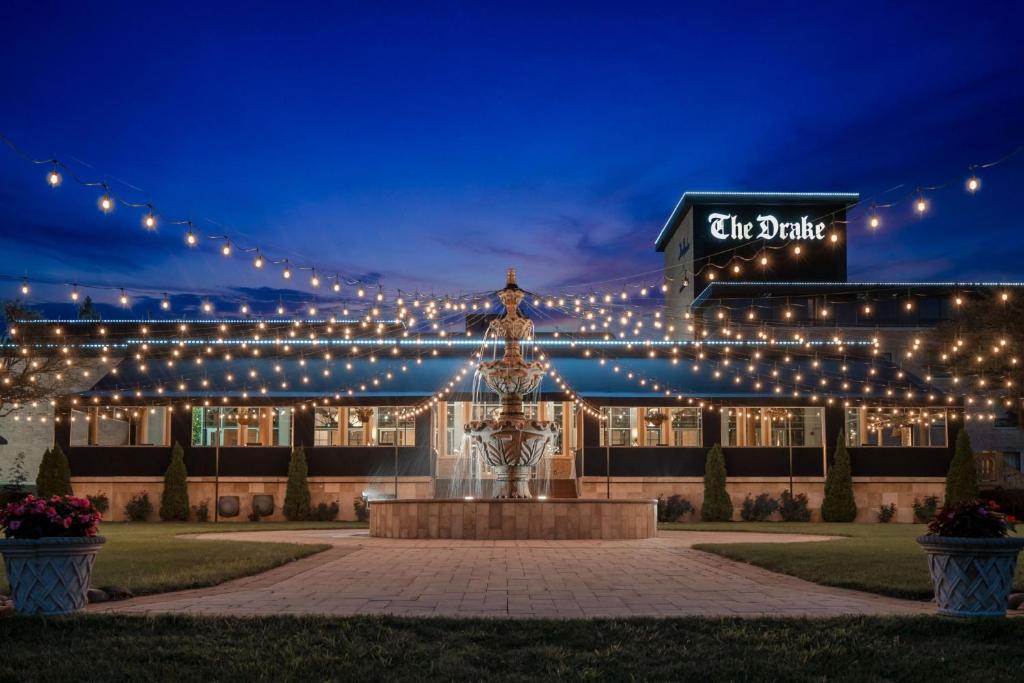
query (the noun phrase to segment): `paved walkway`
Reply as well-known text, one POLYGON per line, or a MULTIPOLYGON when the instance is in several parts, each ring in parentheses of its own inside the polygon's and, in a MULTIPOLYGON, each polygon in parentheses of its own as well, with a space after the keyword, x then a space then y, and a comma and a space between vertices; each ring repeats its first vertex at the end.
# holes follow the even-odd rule
POLYGON ((815 542, 828 539, 822 536, 721 532, 663 532, 655 539, 627 541, 475 541, 375 539, 364 530, 315 530, 201 534, 202 541, 219 539, 331 543, 330 550, 258 575, 207 588, 144 597, 90 606, 92 612, 236 615, 309 614, 332 615, 381 614, 408 616, 502 617, 832 616, 843 615, 933 614, 935 606, 814 584, 692 549, 692 544, 707 542, 815 542))

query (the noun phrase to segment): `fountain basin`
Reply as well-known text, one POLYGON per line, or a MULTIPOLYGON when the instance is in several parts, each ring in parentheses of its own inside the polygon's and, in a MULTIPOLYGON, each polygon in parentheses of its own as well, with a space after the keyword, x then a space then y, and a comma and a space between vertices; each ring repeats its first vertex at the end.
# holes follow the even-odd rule
POLYGON ((501 540, 643 539, 657 536, 657 502, 652 500, 582 499, 514 499, 430 499, 376 500, 370 502, 370 536, 393 538, 501 540))

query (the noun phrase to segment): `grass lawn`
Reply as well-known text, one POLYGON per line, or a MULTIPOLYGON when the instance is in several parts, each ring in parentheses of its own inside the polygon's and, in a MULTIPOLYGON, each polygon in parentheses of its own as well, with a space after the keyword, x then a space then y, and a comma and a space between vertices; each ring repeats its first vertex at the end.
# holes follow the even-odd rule
MULTIPOLYGON (((720 523, 676 523, 659 525, 660 530, 737 531, 841 535, 845 538, 831 541, 784 544, 710 544, 697 544, 696 548, 825 585, 856 589, 898 597, 927 600, 934 596, 924 553, 914 539, 925 532, 924 524, 847 524, 766 522, 756 523, 720 523)), ((1021 555, 1016 576, 1016 590, 1024 590, 1024 554, 1021 555)))
MULTIPOLYGON (((237 531, 261 531, 320 528, 340 528, 366 525, 346 522, 324 523, 260 523, 205 524, 171 523, 102 523, 100 532, 108 540, 97 556, 92 577, 93 587, 113 586, 126 589, 137 595, 213 585, 232 579, 257 573, 326 549, 327 545, 304 545, 277 543, 196 540, 176 538, 177 534, 237 531)), ((0 565, 0 591, 7 593, 6 575, 0 565)))
POLYGON ((72 680, 239 680, 361 680, 370 681, 419 680, 794 680, 903 681, 946 680, 995 682, 1024 680, 1024 620, 956 620, 937 618, 854 618, 821 620, 711 619, 625 620, 465 620, 374 618, 258 618, 248 619, 82 616, 63 619, 11 618, 0 620, 4 656, 0 658, 0 680, 39 681, 72 680))

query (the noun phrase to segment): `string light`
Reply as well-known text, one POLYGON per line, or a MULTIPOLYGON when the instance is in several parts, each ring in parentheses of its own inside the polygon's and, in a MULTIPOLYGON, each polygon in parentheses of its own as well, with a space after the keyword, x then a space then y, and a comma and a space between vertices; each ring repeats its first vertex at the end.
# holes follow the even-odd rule
POLYGON ((61 185, 62 181, 62 177, 57 168, 56 163, 53 168, 48 172, 47 177, 47 182, 51 188, 55 188, 61 185))
POLYGON ((310 281, 311 286, 315 288, 320 286, 320 279, 317 275, 315 269, 314 269, 311 276, 310 281))
POLYGON ((231 242, 226 239, 221 249, 222 254, 226 257, 231 255, 232 249, 231 242))
POLYGON ((254 267, 258 269, 262 269, 264 265, 264 260, 261 254, 257 251, 256 255, 253 262, 254 267))
POLYGON ((292 275, 291 271, 287 264, 286 264, 282 272, 282 275, 284 279, 290 279, 292 275))
POLYGON ((194 232, 189 228, 186 234, 185 240, 187 245, 191 247, 197 245, 197 238, 194 232))
POLYGON ((920 190, 918 190, 918 197, 915 201, 914 207, 916 212, 920 215, 925 213, 928 208, 928 204, 926 200, 920 190))
POLYGON ((113 211, 114 207, 114 203, 112 199, 109 195, 105 193, 99 198, 98 203, 99 208, 103 213, 107 214, 113 211))
POLYGON ((170 310, 170 301, 167 294, 164 292, 161 302, 161 308, 164 310, 170 310))
POLYGON ((145 215, 142 222, 144 227, 149 230, 155 230, 157 222, 154 213, 151 211, 145 215))
POLYGON ((971 175, 966 182, 966 187, 967 191, 973 194, 979 190, 981 186, 981 182, 974 171, 975 166, 972 166, 970 170, 971 170, 971 175))
POLYGON ((20 290, 22 295, 28 295, 30 291, 29 283, 26 277, 22 282, 20 290))

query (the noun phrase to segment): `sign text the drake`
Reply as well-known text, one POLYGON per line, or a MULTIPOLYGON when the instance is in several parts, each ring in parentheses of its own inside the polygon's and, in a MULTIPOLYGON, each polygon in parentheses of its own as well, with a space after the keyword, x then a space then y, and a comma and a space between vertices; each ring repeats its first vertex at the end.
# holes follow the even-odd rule
POLYGON ((723 213, 710 213, 708 217, 711 235, 719 240, 825 240, 825 222, 811 222, 806 215, 802 217, 799 222, 780 221, 776 216, 769 214, 756 216, 755 222, 742 222, 738 215, 723 213))

